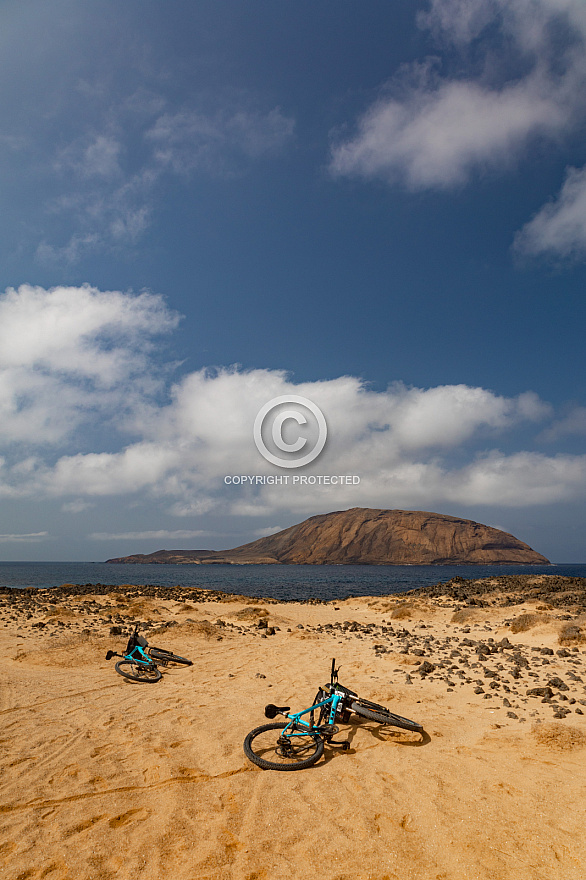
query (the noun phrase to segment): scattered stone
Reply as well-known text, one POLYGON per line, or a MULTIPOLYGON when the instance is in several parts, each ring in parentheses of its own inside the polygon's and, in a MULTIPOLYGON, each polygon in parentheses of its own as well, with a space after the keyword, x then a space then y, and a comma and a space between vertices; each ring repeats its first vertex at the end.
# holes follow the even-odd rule
POLYGON ((550 686, 545 687, 541 687, 531 688, 526 691, 526 696, 538 696, 550 698, 553 696, 553 692, 550 686))
POLYGON ((560 678, 556 676, 550 678, 548 682, 549 687, 555 688, 561 691, 569 691, 569 686, 560 678))

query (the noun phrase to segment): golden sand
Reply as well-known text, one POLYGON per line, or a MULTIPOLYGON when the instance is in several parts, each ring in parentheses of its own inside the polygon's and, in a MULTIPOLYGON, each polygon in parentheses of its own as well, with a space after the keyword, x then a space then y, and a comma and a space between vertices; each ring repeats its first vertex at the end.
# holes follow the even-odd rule
POLYGON ((0 624, 0 652, 2 657, 0 799, 0 877, 9 880, 276 880, 318 876, 324 880, 584 880, 586 874, 586 648, 578 637, 562 648, 564 627, 575 623, 557 609, 538 611, 536 602, 513 608, 465 608, 450 599, 355 599, 319 605, 236 601, 205 603, 125 596, 121 594, 64 598, 47 610, 25 613, 5 603, 0 624), (341 666, 340 680, 361 695, 423 724, 424 736, 353 718, 338 736, 352 742, 348 752, 326 746, 324 757, 312 768, 295 772, 262 771, 247 760, 241 746, 247 731, 263 723, 266 702, 305 708, 328 677, 333 655, 341 666), (177 622, 176 626, 147 634, 150 641, 193 659, 193 667, 168 667, 158 684, 134 684, 117 675, 105 651, 123 649, 126 638, 108 635, 116 614, 129 621, 177 622), (546 703, 526 691, 562 680, 546 703), (424 660, 436 667, 426 676, 417 671, 424 660), (478 642, 495 650, 478 655, 478 642), (511 622, 532 614, 519 629, 511 622))

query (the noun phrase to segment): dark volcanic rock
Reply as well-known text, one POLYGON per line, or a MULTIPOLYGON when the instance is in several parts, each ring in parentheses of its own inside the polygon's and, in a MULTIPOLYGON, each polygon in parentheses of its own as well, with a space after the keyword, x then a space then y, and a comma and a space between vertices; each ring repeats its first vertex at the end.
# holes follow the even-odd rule
MULTIPOLYGON (((405 593, 405 597, 420 596, 429 598, 446 597, 471 605, 471 596, 483 596, 486 604, 504 607, 520 604, 529 600, 540 600, 548 605, 543 606, 544 610, 572 608, 577 612, 586 610, 586 578, 574 576, 564 576, 552 574, 526 575, 500 575, 468 580, 458 576, 448 581, 416 589, 405 593)), ((561 652, 567 650, 563 648, 556 651, 559 656, 568 656, 561 652)))
POLYGON ((152 554, 127 556, 108 560, 117 563, 188 563, 205 564, 218 563, 249 564, 253 563, 316 564, 547 564, 547 559, 510 534, 472 521, 430 512, 355 508, 312 517, 305 521, 275 534, 227 551, 158 551, 152 554))

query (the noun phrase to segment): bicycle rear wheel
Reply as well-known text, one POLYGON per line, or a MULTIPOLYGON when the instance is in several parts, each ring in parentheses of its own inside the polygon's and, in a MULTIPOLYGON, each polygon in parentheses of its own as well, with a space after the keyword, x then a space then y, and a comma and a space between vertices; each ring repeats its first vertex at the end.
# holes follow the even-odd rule
POLYGON ((423 727, 418 723, 393 713, 384 707, 366 700, 360 699, 350 704, 350 710, 358 715, 377 722, 420 733, 423 731, 423 727))
POLYGON ((261 768, 282 771, 290 771, 302 769, 309 767, 316 763, 322 755, 324 750, 324 743, 319 735, 309 733, 289 736, 282 736, 278 733, 287 727, 287 723, 280 722, 260 726, 249 733, 246 737, 244 743, 244 751, 249 760, 261 768))
POLYGON ((166 650, 154 647, 149 647, 147 650, 148 655, 155 661, 159 660, 164 663, 174 662, 175 663, 189 666, 193 665, 193 662, 183 657, 166 650))
POLYGON ((120 660, 115 665, 116 671, 122 676, 130 680, 142 683, 156 683, 162 678, 162 674, 154 663, 147 665, 143 663, 138 663, 131 660, 120 660))

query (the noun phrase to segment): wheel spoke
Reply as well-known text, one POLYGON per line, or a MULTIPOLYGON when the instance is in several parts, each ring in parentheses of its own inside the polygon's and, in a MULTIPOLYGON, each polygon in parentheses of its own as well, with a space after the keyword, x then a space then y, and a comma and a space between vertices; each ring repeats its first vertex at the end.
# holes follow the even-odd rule
POLYGON ((280 723, 261 726, 247 735, 244 745, 245 753, 250 760, 265 769, 288 770, 295 770, 310 766, 317 761, 323 752, 323 742, 320 736, 304 733, 298 734, 290 728, 284 733, 285 723, 280 723))

